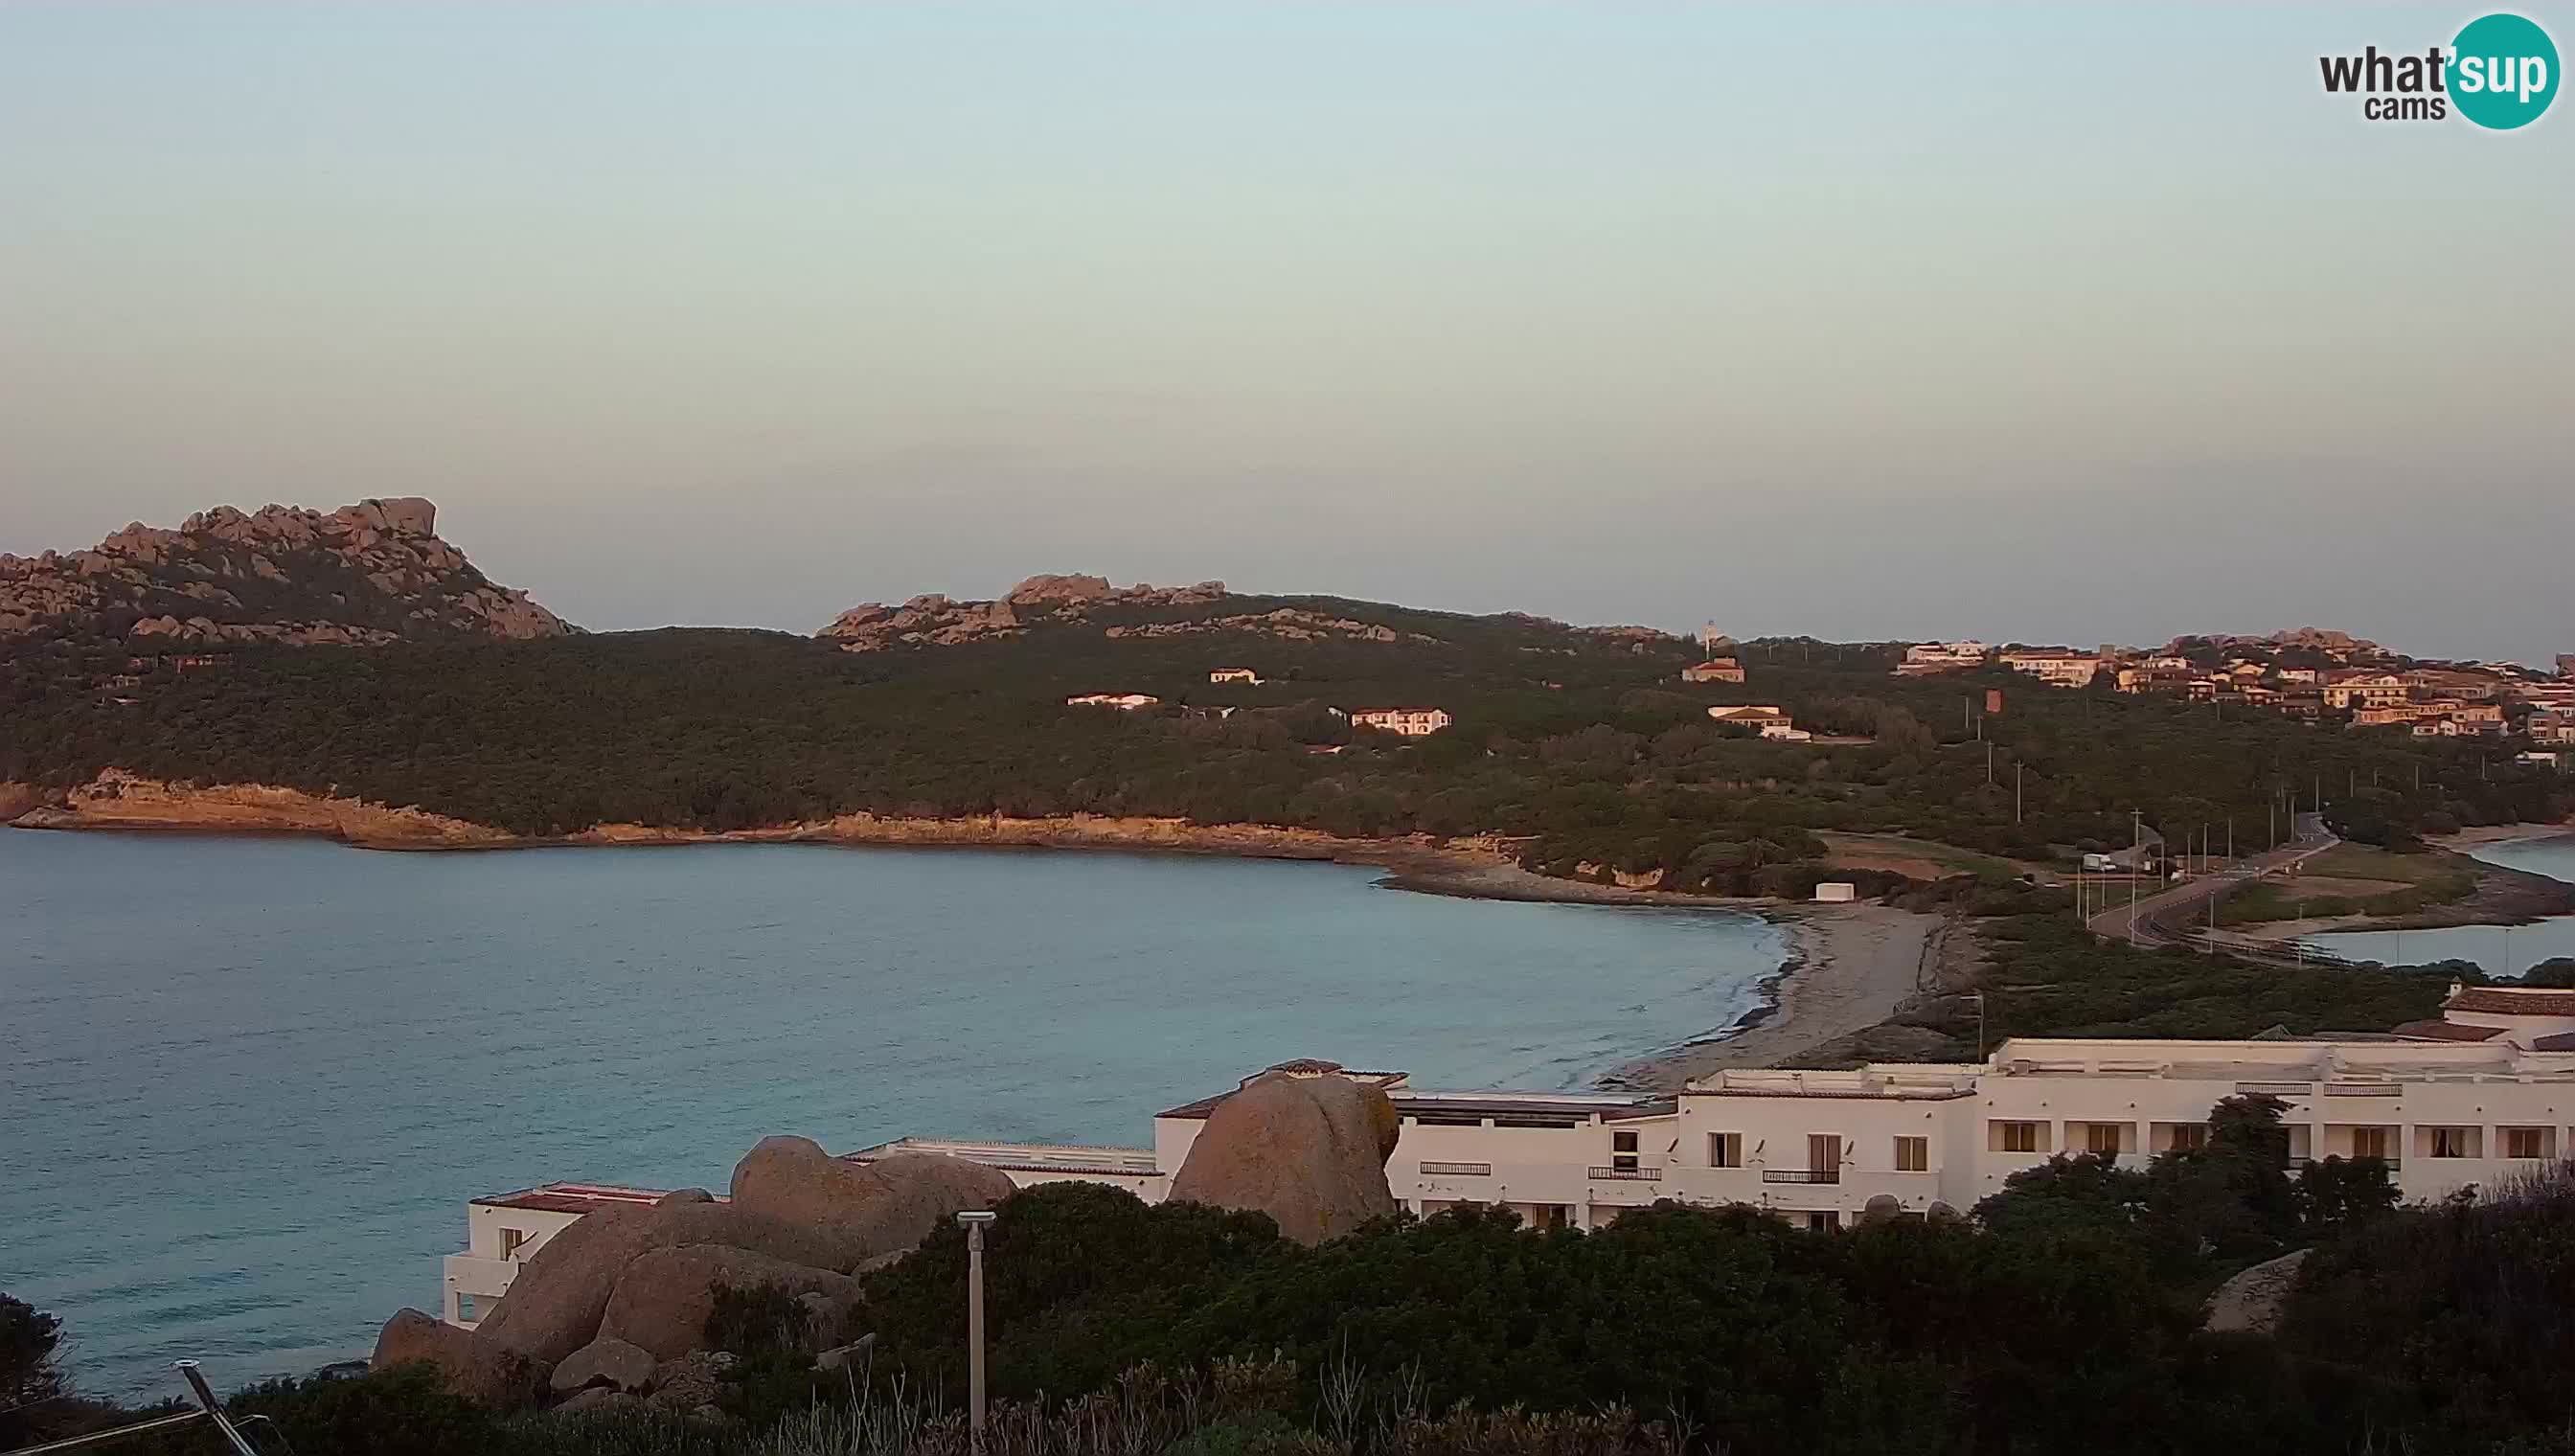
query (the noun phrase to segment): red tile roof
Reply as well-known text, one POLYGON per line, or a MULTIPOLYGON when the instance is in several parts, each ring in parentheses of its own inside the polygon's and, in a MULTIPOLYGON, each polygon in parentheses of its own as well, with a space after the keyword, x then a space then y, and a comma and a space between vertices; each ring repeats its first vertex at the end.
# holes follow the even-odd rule
POLYGON ((2445 1008, 2492 1014, 2551 1016, 2575 1016, 2575 990, 2474 986, 2461 988, 2446 1001, 2445 1008))

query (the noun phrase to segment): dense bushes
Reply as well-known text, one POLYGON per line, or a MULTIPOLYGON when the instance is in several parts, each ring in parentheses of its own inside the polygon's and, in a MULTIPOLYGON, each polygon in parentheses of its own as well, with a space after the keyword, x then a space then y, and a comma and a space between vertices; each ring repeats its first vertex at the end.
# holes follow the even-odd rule
POLYGON ((1893 830, 2023 858, 2127 842, 2131 806, 2176 840, 2202 830, 2248 851, 2289 830, 2288 802, 2332 791, 2335 808, 2391 825, 2546 818, 2568 807, 2565 779, 2512 764, 2478 744, 2316 730, 2264 713, 2223 718, 2173 702, 2042 689, 2019 679, 1895 680, 1879 650, 1747 644, 1750 684, 1683 688, 1673 678, 1691 654, 1681 642, 1605 638, 1523 618, 1467 618, 1329 600, 1232 598, 1217 608, 1160 610, 1160 619, 1307 606, 1435 641, 1295 641, 1237 632, 1110 640, 1099 626, 1054 625, 988 644, 855 655, 780 633, 679 630, 500 645, 257 651, 112 695, 95 686, 124 662, 54 651, 0 661, 0 779, 79 780, 108 765, 175 779, 275 782, 425 807, 535 835, 619 820, 724 830, 859 810, 905 815, 1101 813, 1302 825, 1350 835, 1494 832, 1529 839, 1528 862, 1564 874, 1585 863, 1722 892, 1793 891, 1812 879, 1820 829, 1893 830), (1714 726, 1704 713, 1712 702, 1776 702, 1810 725, 1864 741, 1773 743, 1714 726), (1456 715, 1456 728, 1421 741, 1350 729, 1324 708, 1436 703, 1456 715), (1065 708, 1066 695, 1110 689, 1154 693, 1166 707, 1138 714, 1065 708), (1259 689, 1206 682, 1212 662, 1249 662, 1275 680, 1259 689), (2007 695, 2002 717, 1968 713, 1989 686, 2007 695))
MULTIPOLYGON (((2280 1027, 2292 1032, 2373 1031, 2437 1015, 2450 977, 2446 968, 2399 970, 2370 967, 2260 965, 2180 948, 2140 949, 2094 937, 2067 912, 1992 917, 1979 923, 1984 948, 1982 1024, 1987 1050, 2006 1036, 2246 1038, 2280 1027)), ((1924 1059, 1971 1059, 1976 1052, 1980 1005, 1970 996, 1949 994, 1918 1003, 1892 1018, 1898 1024, 1928 1028, 1949 1037, 1949 1045, 1924 1059)))

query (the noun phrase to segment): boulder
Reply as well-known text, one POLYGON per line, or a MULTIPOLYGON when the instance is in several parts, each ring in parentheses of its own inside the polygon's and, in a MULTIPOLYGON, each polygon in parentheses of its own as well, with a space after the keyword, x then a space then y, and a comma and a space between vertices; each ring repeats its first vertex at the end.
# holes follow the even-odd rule
POLYGON ((581 1390, 564 1400, 556 1409, 558 1414, 574 1415, 591 1412, 622 1412, 646 1408, 646 1402, 638 1395, 603 1386, 581 1390))
POLYGON ((693 1411, 716 1406, 726 1379, 738 1363, 737 1357, 726 1352, 699 1351, 656 1366, 649 1403, 656 1407, 693 1411))
POLYGON ((651 1207, 610 1209, 589 1214, 552 1237, 524 1263, 509 1289, 477 1332, 550 1368, 594 1339, 621 1275, 636 1258, 657 1248, 718 1243, 806 1266, 835 1267, 843 1241, 815 1228, 801 1227, 731 1205, 699 1200, 703 1190, 684 1190, 651 1207))
POLYGON ((2213 1332, 2269 1333, 2277 1329, 2287 1297, 2309 1251, 2303 1249, 2246 1268, 2222 1283, 2208 1301, 2205 1329, 2213 1332))
POLYGON ((621 1391, 640 1392, 649 1384, 657 1359, 653 1353, 621 1339, 602 1336, 556 1364, 548 1382, 556 1393, 574 1392, 596 1385, 605 1385, 621 1391))
POLYGON ((1351 1231, 1364 1222, 1397 1210, 1383 1171, 1400 1129, 1400 1120, 1382 1090, 1339 1074, 1329 1063, 1292 1062, 1253 1077, 1214 1107, 1171 1187, 1170 1200, 1268 1212, 1286 1236, 1308 1246, 1351 1231))
POLYGON ((601 1341, 626 1341, 660 1360, 673 1360, 707 1347, 705 1331, 718 1289, 776 1285, 792 1295, 820 1294, 830 1301, 829 1337, 837 1338, 839 1325, 859 1300, 859 1282, 835 1271, 788 1262, 746 1250, 713 1243, 653 1249, 632 1260, 620 1276, 600 1322, 601 1341))
POLYGON ((734 1209, 820 1231, 834 1243, 832 1258, 805 1261, 845 1272, 884 1254, 908 1251, 960 1211, 994 1208, 1017 1190, 1007 1174, 986 1165, 938 1154, 898 1153, 864 1164, 834 1158, 808 1138, 775 1135, 761 1141, 736 1167, 731 1187, 734 1209))
POLYGON ((368 1367, 372 1372, 422 1362, 436 1368, 449 1391, 497 1411, 518 1408, 534 1402, 543 1385, 543 1370, 524 1356, 474 1332, 443 1322, 414 1308, 403 1308, 384 1325, 368 1367))

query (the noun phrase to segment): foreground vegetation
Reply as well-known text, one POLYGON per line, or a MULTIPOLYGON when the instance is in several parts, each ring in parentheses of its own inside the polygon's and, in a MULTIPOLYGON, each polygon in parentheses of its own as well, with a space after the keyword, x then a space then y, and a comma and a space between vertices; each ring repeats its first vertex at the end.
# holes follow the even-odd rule
POLYGON ((2493 745, 2306 727, 2273 715, 2047 688, 2005 673, 1910 681, 1889 676, 1894 650, 1793 641, 1745 645, 1746 685, 1687 686, 1676 679, 1696 649, 1676 638, 1584 631, 1522 617, 1472 618, 1330 599, 1228 598, 1212 606, 1104 609, 1091 624, 1048 624, 1015 639, 857 654, 782 634, 682 629, 502 645, 253 651, 111 694, 94 686, 124 660, 63 645, 0 662, 0 778, 68 785, 112 766, 179 781, 261 781, 421 807, 536 836, 620 821, 719 831, 862 811, 907 816, 1107 814, 1305 826, 1345 835, 1498 833, 1525 841, 1527 863, 1558 874, 1661 871, 1674 889, 1802 893, 1829 854, 1817 830, 1901 834, 2022 861, 2127 844, 2133 808, 2166 836, 2254 850, 2289 834, 2293 809, 2321 806, 2350 837, 2402 846, 2447 827, 2560 816, 2575 804, 2563 777, 2515 765, 2493 745), (1235 630, 1110 639, 1108 632, 1283 609, 1310 610, 1384 630, 1393 641, 1284 638, 1235 630), (1353 730, 1325 709, 1436 704, 1456 716, 1452 729, 1418 741, 1353 730), (1770 742, 1707 720, 1711 703, 1775 703, 1833 743, 1770 742), (1066 708, 1069 694, 1149 692, 1165 706, 1138 714, 1066 708), (1209 667, 1242 664, 1273 680, 1259 687, 1208 684, 1209 667), (2005 695, 2001 715, 1982 713, 1988 688, 2005 695))
MULTIPOLYGON (((2064 1156, 2019 1175, 1968 1219, 1883 1219, 1846 1232, 1808 1233, 1750 1209, 1657 1205, 1595 1232, 1523 1230, 1507 1212, 1473 1207, 1381 1222, 1311 1250, 1282 1240, 1264 1215, 1144 1203, 1102 1186, 1061 1183, 1006 1203, 987 1253, 997 1450, 1030 1453, 1495 1453, 2179 1452, 2205 1450, 2214 1432, 2246 1455, 2561 1451, 2575 1405, 2562 1373, 2575 1322, 2575 1186, 2554 1178, 2489 1201, 2397 1211, 2383 1164, 2330 1160, 2287 1174, 2278 1103, 2251 1096, 2214 1108, 2210 1146, 2132 1167, 2064 1156), (2276 1335, 2204 1332, 2202 1300, 2231 1269, 2308 1245, 2315 1248, 2276 1335)), ((450 1399, 415 1372, 267 1384, 235 1398, 302 1456, 339 1452, 652 1453, 943 1453, 962 1450, 964 1237, 950 1228, 868 1283, 877 1350, 866 1371, 810 1372, 801 1348, 738 1311, 725 1324, 745 1372, 720 1426, 654 1413, 496 1417, 450 1399)), ((211 1450, 194 1438, 159 1443, 165 1453, 211 1450)))

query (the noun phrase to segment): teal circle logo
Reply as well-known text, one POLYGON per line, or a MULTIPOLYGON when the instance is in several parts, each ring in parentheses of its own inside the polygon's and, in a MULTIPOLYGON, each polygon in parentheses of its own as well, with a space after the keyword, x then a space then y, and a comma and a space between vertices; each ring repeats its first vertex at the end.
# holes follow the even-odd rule
POLYGON ((2495 13, 2470 22, 2455 38, 2446 82, 2452 103, 2466 119, 2483 128, 2505 130, 2523 127, 2546 111, 2559 86, 2559 53, 2543 27, 2518 14, 2495 13))

